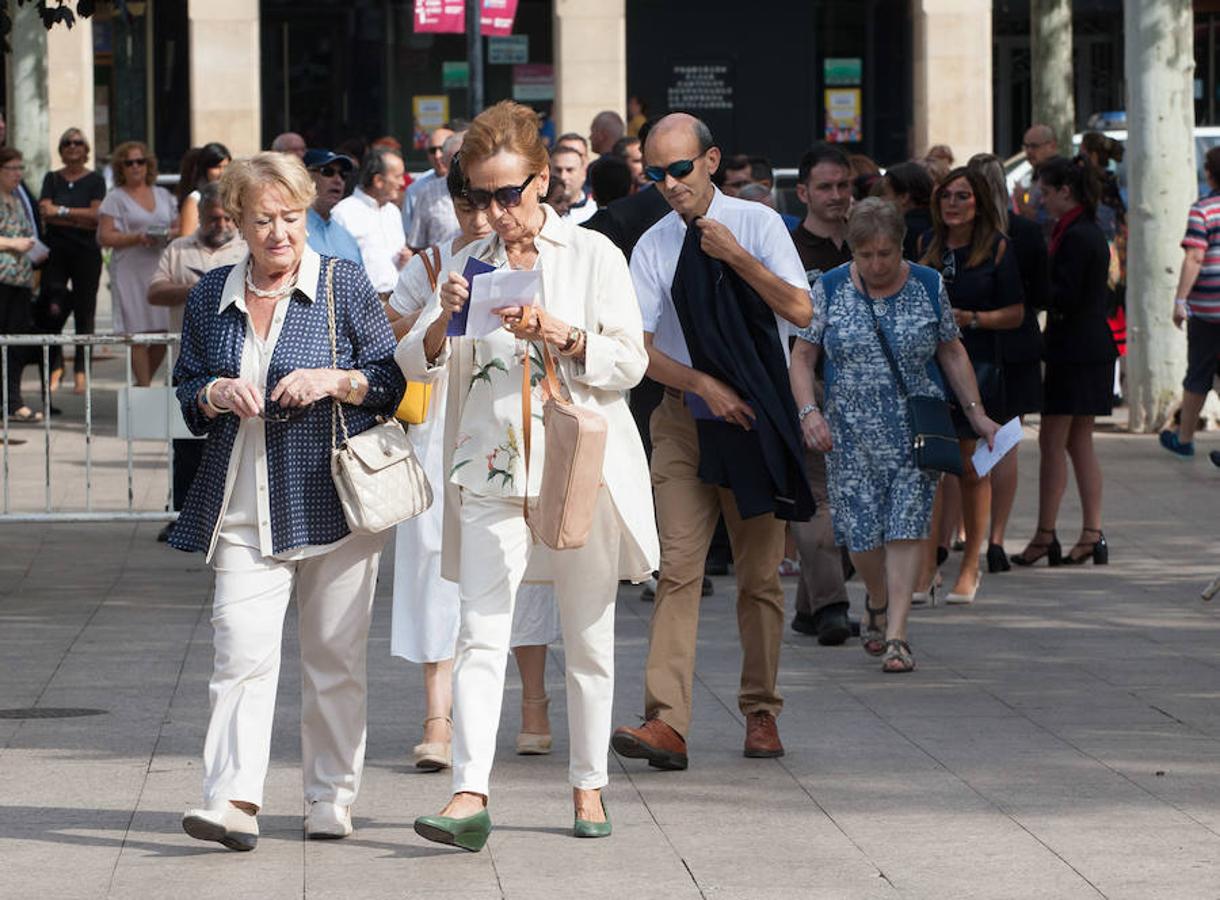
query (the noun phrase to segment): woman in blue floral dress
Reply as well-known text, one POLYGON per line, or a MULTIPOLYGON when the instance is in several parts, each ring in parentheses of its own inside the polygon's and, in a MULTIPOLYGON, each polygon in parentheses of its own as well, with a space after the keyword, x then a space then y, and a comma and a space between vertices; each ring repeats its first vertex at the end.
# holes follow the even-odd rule
POLYGON ((902 261, 903 218, 895 206, 874 197, 855 206, 848 222, 848 238, 855 260, 826 274, 813 288, 814 322, 800 333, 792 355, 791 380, 806 444, 827 453, 829 493, 836 539, 848 549, 865 582, 871 602, 862 641, 868 654, 882 657, 883 672, 910 672, 915 665, 906 636, 911 597, 921 558, 921 542, 928 537, 938 475, 916 467, 906 403, 885 357, 876 328, 880 328, 912 393, 944 397, 941 370, 958 397, 965 398, 964 410, 976 432, 991 446, 997 427, 978 402, 979 392, 939 272, 902 261), (826 412, 819 410, 814 399, 813 368, 821 352, 826 354, 826 412))

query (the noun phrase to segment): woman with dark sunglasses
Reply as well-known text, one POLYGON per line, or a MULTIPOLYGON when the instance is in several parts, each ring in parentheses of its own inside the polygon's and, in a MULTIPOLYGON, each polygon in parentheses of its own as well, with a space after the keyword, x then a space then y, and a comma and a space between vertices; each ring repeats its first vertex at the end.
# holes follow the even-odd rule
POLYGON ((659 553, 647 464, 625 395, 642 377, 647 365, 640 311, 623 255, 603 235, 573 226, 542 202, 550 183, 549 161, 532 109, 506 100, 478 115, 467 132, 460 157, 469 205, 486 211, 494 234, 460 250, 442 275, 440 287, 396 350, 396 358, 409 380, 432 381, 444 371, 448 384, 444 421, 445 483, 442 573, 459 584, 459 629, 454 669, 453 796, 438 815, 419 817, 414 828, 424 838, 474 851, 483 848, 491 828, 487 805, 517 589, 523 581, 553 582, 564 640, 575 837, 604 837, 612 830, 600 794, 607 782, 613 687, 614 611, 619 578, 643 582, 657 565, 659 553), (558 357, 558 370, 572 402, 607 419, 607 444, 591 532, 583 547, 552 552, 534 541, 523 515, 523 500, 539 495, 545 442, 540 385, 543 353, 558 357), (542 290, 531 305, 510 304, 496 310, 504 325, 491 334, 463 336, 453 320, 470 298, 470 284, 462 274, 471 259, 499 268, 541 271, 542 290), (523 431, 526 399, 530 402, 529 433, 523 431))
POLYGON ((216 142, 211 142, 190 153, 190 164, 188 168, 185 158, 178 195, 181 222, 180 227, 181 233, 186 235, 193 234, 199 223, 199 209, 200 191, 205 184, 218 182, 225 169, 232 160, 231 154, 224 145, 216 142))
MULTIPOLYGON (((1010 250, 989 184, 976 170, 960 167, 950 172, 934 192, 931 209, 934 228, 925 244, 922 262, 941 272, 967 354, 973 364, 981 402, 989 414, 999 417, 1005 404, 1001 334, 1019 327, 1024 316, 1024 295, 1015 255, 1010 250)), ((991 487, 989 477, 977 475, 971 462, 978 436, 958 403, 953 406, 965 472, 960 478, 962 517, 967 537, 959 574, 945 602, 967 604, 974 602, 981 580, 979 558, 990 527, 991 487)))
MULTIPOLYGON (((45 175, 38 204, 45 228, 44 235, 50 254, 42 270, 39 306, 43 320, 40 324, 50 333, 60 333, 69 314, 73 316, 76 335, 93 334, 102 258, 97 242, 98 211, 107 191, 103 176, 87 167, 90 148, 82 130, 70 127, 61 137, 58 149, 64 167, 45 175)), ((85 389, 84 349, 82 345, 76 349, 74 360, 74 392, 81 395, 85 389)), ((56 346, 51 353, 51 389, 55 390, 62 370, 62 350, 56 346)))
MULTIPOLYGON (((112 249, 109 267, 113 310, 113 331, 119 334, 157 333, 168 332, 170 325, 169 308, 148 304, 148 288, 157 270, 161 251, 178 233, 178 204, 170 192, 156 185, 157 161, 142 142, 131 141, 119 144, 112 157, 115 186, 99 206, 98 244, 112 249)), ((132 346, 131 359, 135 384, 148 386, 166 354, 165 345, 132 346)))

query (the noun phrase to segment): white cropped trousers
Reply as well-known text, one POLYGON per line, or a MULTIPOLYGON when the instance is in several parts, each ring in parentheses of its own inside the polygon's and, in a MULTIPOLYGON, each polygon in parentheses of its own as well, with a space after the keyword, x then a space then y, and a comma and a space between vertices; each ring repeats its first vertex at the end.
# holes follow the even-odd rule
POLYGON ((569 776, 572 786, 591 790, 606 785, 613 696, 614 620, 621 526, 607 491, 602 488, 590 541, 582 548, 557 552, 534 544, 518 498, 494 498, 463 492, 461 513, 460 592, 460 624, 454 672, 453 792, 488 794, 500 714, 516 594, 533 551, 549 553, 563 637, 570 752, 569 776))
POLYGON ((298 608, 302 679, 301 729, 304 797, 307 803, 320 800, 350 807, 358 791, 366 745, 367 645, 380 553, 388 534, 353 537, 329 552, 295 561, 284 561, 262 556, 256 548, 219 539, 214 557, 215 589, 212 622, 214 630, 214 671, 209 686, 211 713, 204 746, 204 797, 207 808, 222 808, 229 800, 244 801, 262 808, 264 783, 268 767, 279 672, 284 615, 295 587, 298 608))

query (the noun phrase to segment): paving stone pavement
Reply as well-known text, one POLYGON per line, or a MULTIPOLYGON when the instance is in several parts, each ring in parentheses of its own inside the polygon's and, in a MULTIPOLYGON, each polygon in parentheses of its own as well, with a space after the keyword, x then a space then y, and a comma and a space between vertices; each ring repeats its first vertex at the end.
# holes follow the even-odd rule
MULTIPOLYGON (((537 898, 557 897, 854 898, 1216 898, 1220 884, 1220 609, 1200 603, 1198 592, 1220 567, 1215 541, 1220 472, 1202 457, 1188 463, 1169 457, 1148 437, 1101 434, 1111 566, 1035 570, 987 577, 975 606, 916 611, 911 635, 920 668, 911 676, 885 676, 857 645, 821 649, 811 639, 786 631, 781 678, 787 705, 779 723, 788 754, 780 760, 742 759, 743 720, 734 702, 740 659, 728 578, 703 602, 690 770, 664 773, 613 755, 607 801, 616 832, 603 842, 571 839, 561 645, 553 648, 548 673, 557 750, 551 757, 519 758, 510 753, 518 725, 519 683, 509 677, 491 807, 496 827, 485 851, 472 855, 426 843, 412 832, 413 817, 440 808, 448 793, 448 776, 417 774, 406 762, 424 714, 420 670, 389 655, 390 559, 383 568, 371 645, 368 763, 351 839, 320 843, 301 840, 298 677, 294 619, 289 618, 262 839, 256 853, 239 855, 187 839, 177 823, 183 807, 198 802, 210 663, 209 575, 201 560, 154 543, 155 525, 0 525, 0 707, 92 707, 107 712, 87 718, 0 720, 0 897, 537 898)), ((616 723, 633 722, 640 712, 649 607, 625 586, 618 609, 616 723)), ((1032 529, 1037 459, 1031 443, 1021 458, 1024 482, 1007 549, 1017 552, 1032 529)), ((1059 531, 1070 543, 1080 516, 1069 488, 1059 531)))

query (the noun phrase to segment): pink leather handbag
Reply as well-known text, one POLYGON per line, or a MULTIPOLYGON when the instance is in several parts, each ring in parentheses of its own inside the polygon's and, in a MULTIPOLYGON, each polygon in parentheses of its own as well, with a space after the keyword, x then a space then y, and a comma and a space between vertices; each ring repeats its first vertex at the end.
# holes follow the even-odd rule
POLYGON ((542 383, 545 455, 542 479, 537 500, 531 504, 528 494, 532 412, 529 358, 524 361, 522 385, 522 414, 527 493, 523 503, 524 516, 536 539, 555 550, 580 548, 588 541, 600 492, 607 439, 607 419, 597 412, 580 407, 564 397, 550 350, 544 340, 541 345, 546 375, 542 383))

